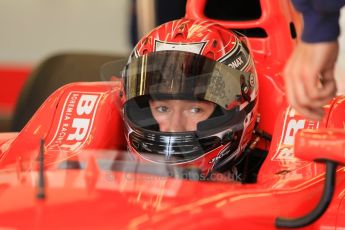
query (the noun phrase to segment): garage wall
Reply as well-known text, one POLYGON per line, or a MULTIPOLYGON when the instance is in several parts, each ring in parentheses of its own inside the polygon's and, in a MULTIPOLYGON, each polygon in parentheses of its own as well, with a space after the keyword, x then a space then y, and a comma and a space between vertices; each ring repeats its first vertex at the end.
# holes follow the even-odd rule
MULTIPOLYGON (((84 51, 127 54, 130 50, 129 35, 129 24, 130 0, 21 0, 0 0, 0 63, 29 64, 35 64, 46 57, 57 52, 70 51, 84 51)), ((337 77, 340 82, 339 87, 340 92, 345 92, 345 9, 342 10, 341 24, 343 33, 340 38, 341 50, 337 67, 337 77)))
POLYGON ((88 51, 126 54, 130 51, 129 36, 129 0, 25 0, 21 1, 17 0, 0 0, 0 63, 22 63, 35 64, 47 56, 57 52, 68 51, 88 51))

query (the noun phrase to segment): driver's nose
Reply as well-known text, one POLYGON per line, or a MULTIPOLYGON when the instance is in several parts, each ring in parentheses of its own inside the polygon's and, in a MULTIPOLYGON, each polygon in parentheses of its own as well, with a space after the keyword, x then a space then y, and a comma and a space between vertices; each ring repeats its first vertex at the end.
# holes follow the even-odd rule
POLYGON ((168 129, 167 132, 183 132, 188 131, 187 128, 187 126, 188 118, 184 116, 182 112, 174 112, 170 117, 170 121, 167 126, 168 129))

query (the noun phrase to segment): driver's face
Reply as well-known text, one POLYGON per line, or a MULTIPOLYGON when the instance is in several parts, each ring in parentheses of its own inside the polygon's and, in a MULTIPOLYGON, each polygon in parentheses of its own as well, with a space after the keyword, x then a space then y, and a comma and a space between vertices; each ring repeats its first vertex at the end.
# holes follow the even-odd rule
POLYGON ((184 100, 151 100, 149 103, 154 118, 157 122, 161 132, 176 132, 195 131, 197 126, 198 122, 206 120, 214 112, 215 104, 211 102, 198 101, 184 100))

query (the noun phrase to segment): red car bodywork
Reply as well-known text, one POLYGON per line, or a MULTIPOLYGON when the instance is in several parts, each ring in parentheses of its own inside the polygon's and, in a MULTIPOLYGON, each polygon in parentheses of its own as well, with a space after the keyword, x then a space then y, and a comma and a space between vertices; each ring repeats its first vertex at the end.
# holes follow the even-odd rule
MULTIPOLYGON (((121 151, 126 149, 122 120, 117 108, 119 87, 118 82, 82 83, 75 83, 64 86, 50 96, 20 133, 0 133, 0 227, 7 229, 169 229, 181 228, 186 229, 232 228, 247 229, 274 229, 276 217, 300 217, 310 212, 317 204, 323 192, 325 168, 323 164, 312 162, 314 149, 299 143, 301 153, 305 149, 308 154, 304 160, 296 157, 293 150, 295 133, 300 129, 318 130, 324 128, 344 128, 345 97, 339 96, 326 107, 326 115, 322 121, 305 120, 286 105, 281 74, 285 62, 295 44, 295 40, 291 38, 289 23, 295 21, 295 15, 288 1, 262 0, 261 4, 263 13, 260 19, 247 22, 219 22, 229 28, 243 28, 262 27, 269 35, 264 38, 249 38, 256 62, 260 87, 260 111, 261 115, 260 128, 273 135, 268 154, 259 172, 256 184, 250 184, 198 181, 191 181, 154 175, 134 170, 111 170, 103 165, 122 159, 121 151), (45 139, 45 199, 36 198, 39 169, 37 160, 41 139, 45 139), (80 166, 70 168, 61 166, 67 159, 80 166), (104 150, 101 153, 94 150, 104 150)), ((336 173, 336 184, 333 198, 326 212, 314 223, 306 227, 312 229, 345 229, 345 167, 339 166, 336 173)), ((204 18, 202 10, 206 0, 189 0, 186 17, 197 18, 204 18)), ((344 163, 344 156, 336 155, 332 159, 344 163)), ((342 135, 333 135, 333 139, 342 138, 342 135)), ((330 136, 325 135, 319 141, 326 140, 330 136)), ((327 150, 327 145, 323 145, 319 150, 327 150)), ((344 151, 340 142, 339 152, 344 151)))

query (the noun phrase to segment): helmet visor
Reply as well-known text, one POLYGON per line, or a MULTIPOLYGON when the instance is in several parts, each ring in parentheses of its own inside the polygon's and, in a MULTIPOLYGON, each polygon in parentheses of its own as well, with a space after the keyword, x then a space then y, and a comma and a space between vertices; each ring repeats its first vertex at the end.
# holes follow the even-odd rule
POLYGON ((175 51, 162 51, 149 54, 133 60, 127 65, 124 74, 126 84, 125 87, 127 101, 138 96, 150 95, 152 99, 177 99, 204 100, 212 102, 226 109, 230 109, 237 101, 241 101, 243 95, 247 93, 254 84, 254 78, 251 74, 234 69, 228 66, 213 60, 197 54, 187 52, 175 51))

